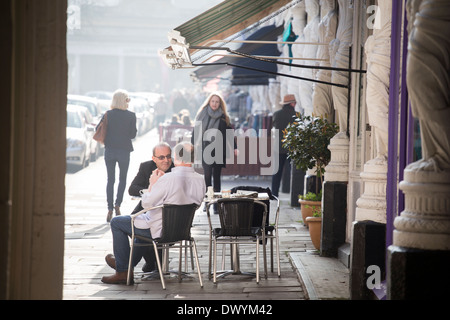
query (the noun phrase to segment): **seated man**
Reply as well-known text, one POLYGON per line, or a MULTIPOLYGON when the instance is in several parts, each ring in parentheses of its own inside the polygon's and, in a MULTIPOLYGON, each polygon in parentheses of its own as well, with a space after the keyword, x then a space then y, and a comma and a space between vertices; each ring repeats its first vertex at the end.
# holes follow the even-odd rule
MULTIPOLYGON (((153 147, 152 154, 152 160, 141 163, 137 174, 131 183, 128 191, 131 196, 141 196, 141 190, 147 190, 149 186, 151 174, 157 169, 167 173, 174 167, 171 155, 171 149, 170 145, 164 142, 161 142, 153 147)), ((147 247, 139 247, 137 251, 139 252, 138 255, 142 255, 146 262, 141 270, 145 272, 150 272, 157 269, 155 256, 153 248, 147 247)), ((131 214, 137 213, 142 210, 142 201, 140 201, 131 214)))
MULTIPOLYGON (((160 170, 155 170, 150 177, 150 185, 147 192, 144 192, 142 196, 142 203, 144 207, 148 208, 164 204, 188 204, 195 203, 200 205, 203 200, 206 190, 206 188, 203 176, 195 172, 192 166, 194 153, 192 144, 184 142, 174 147, 174 160, 175 166, 170 173, 165 173, 160 170)), ((116 216, 111 221, 111 228, 113 239, 113 246, 114 256, 109 254, 106 258, 107 264, 116 270, 115 275, 102 277, 102 282, 112 284, 117 284, 126 283, 130 251, 130 247, 128 238, 131 234, 131 216, 116 216)), ((162 226, 162 209, 158 208, 147 212, 137 217, 134 224, 135 228, 135 234, 151 238, 159 238, 162 226)), ((135 255, 132 263, 133 267, 138 263, 141 257, 135 255)))
MULTIPOLYGON (((140 164, 139 170, 136 176, 131 183, 128 191, 130 196, 134 196, 141 197, 141 190, 147 190, 149 186, 150 182, 150 176, 154 170, 158 169, 164 172, 170 172, 174 166, 172 160, 171 153, 171 149, 170 145, 164 142, 161 142, 154 146, 152 153, 152 160, 144 162, 140 164)), ((143 208, 140 200, 138 204, 132 213, 133 214, 142 210, 143 208)))

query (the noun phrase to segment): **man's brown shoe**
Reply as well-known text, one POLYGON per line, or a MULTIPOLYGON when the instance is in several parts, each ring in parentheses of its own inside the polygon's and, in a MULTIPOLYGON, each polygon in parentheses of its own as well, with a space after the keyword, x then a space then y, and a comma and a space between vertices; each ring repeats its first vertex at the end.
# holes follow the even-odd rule
MULTIPOLYGON (((103 283, 110 284, 127 284, 127 276, 128 272, 126 271, 122 272, 117 272, 113 275, 109 276, 103 276, 101 280, 103 283)), ((131 279, 130 283, 134 285, 134 281, 133 272, 131 272, 131 279)))
POLYGON ((115 270, 116 268, 116 263, 115 258, 113 254, 108 254, 105 258, 105 260, 108 266, 109 266, 113 269, 115 270))
POLYGON ((120 206, 115 206, 114 209, 115 207, 116 216, 120 216, 121 214, 120 210, 120 206))

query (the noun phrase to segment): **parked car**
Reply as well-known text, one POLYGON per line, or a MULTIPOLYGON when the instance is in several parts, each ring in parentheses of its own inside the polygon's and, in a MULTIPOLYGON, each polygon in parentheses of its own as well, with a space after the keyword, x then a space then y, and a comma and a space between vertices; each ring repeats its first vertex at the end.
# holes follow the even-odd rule
POLYGON ((86 122, 82 107, 73 105, 67 105, 67 117, 66 140, 66 163, 69 165, 73 165, 81 169, 87 166, 90 160, 90 145, 92 138, 92 133, 88 130, 91 130, 86 122))
POLYGON ((146 133, 146 132, 150 130, 152 125, 150 116, 149 107, 147 101, 143 99, 135 98, 131 98, 131 100, 129 104, 129 110, 135 112, 137 120, 137 125, 138 135, 142 135, 146 133))
POLYGON ((67 103, 73 105, 78 105, 86 107, 88 109, 92 116, 94 121, 93 122, 96 126, 100 120, 102 116, 102 110, 97 99, 92 97, 77 95, 70 95, 70 93, 67 97, 67 103))
POLYGON ((155 115, 154 109, 148 98, 148 96, 142 93, 138 93, 130 92, 129 94, 131 98, 130 105, 130 110, 136 112, 137 116, 141 116, 143 124, 140 134, 144 134, 150 130, 154 127, 155 115), (142 114, 138 115, 138 112, 142 114))
MULTIPOLYGON (((90 97, 78 95, 68 95, 68 104, 82 106, 87 108, 91 116, 85 115, 86 120, 93 128, 92 135, 94 134, 95 128, 101 119, 105 111, 102 110, 102 106, 98 99, 90 97)), ((92 139, 91 146, 91 152, 90 161, 96 161, 98 157, 104 153, 104 146, 96 141, 92 139)))
POLYGON ((86 93, 85 92, 85 96, 92 97, 99 99, 105 100, 109 100, 111 101, 113 97, 113 93, 108 91, 90 91, 86 93))
POLYGON ((93 139, 94 134, 97 123, 96 122, 95 123, 91 114, 87 108, 82 106, 76 106, 82 110, 82 114, 84 118, 89 136, 90 161, 96 161, 100 154, 100 149, 102 145, 102 144, 93 139))

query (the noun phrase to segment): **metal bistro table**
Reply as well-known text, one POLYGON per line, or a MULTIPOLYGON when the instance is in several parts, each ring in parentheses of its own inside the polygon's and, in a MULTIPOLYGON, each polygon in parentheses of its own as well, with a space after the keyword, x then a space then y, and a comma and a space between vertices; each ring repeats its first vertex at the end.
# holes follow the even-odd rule
MULTIPOLYGON (((243 198, 251 199, 261 201, 270 200, 268 193, 259 193, 248 191, 244 191, 238 190, 236 194, 224 193, 219 192, 215 192, 213 197, 205 198, 204 202, 206 207, 207 217, 208 215, 210 244, 209 245, 209 272, 208 276, 210 280, 212 275, 211 269, 212 261, 212 245, 214 228, 213 228, 210 214, 210 210, 211 205, 215 204, 219 199, 224 198, 234 198, 238 199, 243 198)), ((222 270, 217 272, 221 274, 215 278, 220 278, 224 277, 228 275, 243 275, 254 276, 257 274, 250 272, 245 272, 241 271, 240 267, 239 252, 239 245, 235 243, 231 245, 231 255, 230 257, 232 266, 231 270, 222 270)), ((223 249, 222 254, 222 268, 224 269, 224 263, 225 253, 223 249)), ((266 262, 264 258, 264 263, 265 276, 267 277, 267 267, 266 262)), ((264 257, 266 257, 266 253, 264 249, 264 257)), ((267 208, 268 211, 270 208, 267 208)))

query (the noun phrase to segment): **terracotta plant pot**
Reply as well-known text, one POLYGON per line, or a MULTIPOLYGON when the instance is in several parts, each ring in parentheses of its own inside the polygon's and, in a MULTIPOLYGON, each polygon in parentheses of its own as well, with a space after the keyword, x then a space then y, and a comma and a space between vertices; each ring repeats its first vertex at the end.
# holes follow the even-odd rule
POLYGON ((303 224, 307 226, 306 222, 306 218, 308 217, 312 217, 313 216, 314 208, 319 207, 319 211, 320 211, 321 203, 321 201, 314 201, 298 199, 301 209, 302 218, 303 224))
POLYGON ((308 223, 308 227, 309 231, 311 240, 315 248, 320 251, 321 235, 321 228, 322 218, 320 217, 307 217, 306 220, 307 225, 308 223))

